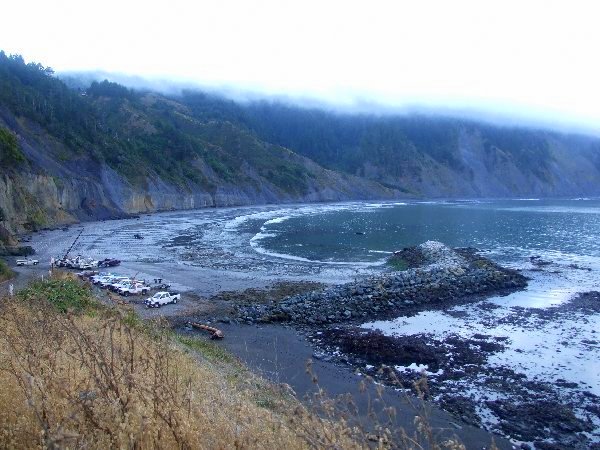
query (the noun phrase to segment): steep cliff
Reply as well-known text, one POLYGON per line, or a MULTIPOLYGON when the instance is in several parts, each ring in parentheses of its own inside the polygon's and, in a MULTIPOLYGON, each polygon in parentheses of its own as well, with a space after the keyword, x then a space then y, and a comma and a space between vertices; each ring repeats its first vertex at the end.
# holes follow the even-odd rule
MULTIPOLYGON (((243 172, 246 178, 240 182, 223 180, 200 159, 194 161, 195 169, 204 174, 212 184, 208 186, 190 181, 183 185, 163 180, 157 173, 149 173, 144 179, 133 182, 106 164, 84 158, 61 160, 53 159, 44 139, 52 140, 47 136, 41 139, 33 137, 27 129, 18 126, 14 131, 27 161, 15 167, 0 169, 0 203, 6 228, 14 232, 18 232, 86 220, 94 220, 121 217, 131 214, 180 209, 274 203, 298 202, 335 201, 354 199, 394 198, 397 193, 376 183, 324 169, 307 159, 289 152, 287 156, 290 160, 305 167, 308 174, 305 188, 297 192, 288 192, 258 174, 256 168, 244 163, 243 172)), ((0 126, 7 126, 1 119, 0 126)))
POLYGON ((158 94, 135 92, 114 83, 94 83, 84 92, 71 89, 53 75, 52 70, 37 64, 27 64, 18 56, 7 56, 0 51, 0 161, 0 205, 4 228, 16 232, 84 220, 113 218, 136 213, 179 209, 272 203, 330 201, 357 199, 395 198, 400 192, 371 181, 325 169, 304 156, 298 155, 286 148, 263 141, 243 125, 232 123, 225 118, 201 120, 194 116, 186 105, 158 94))
POLYGON ((380 182, 416 196, 437 197, 510 197, 533 196, 555 197, 576 196, 600 196, 600 138, 589 136, 573 135, 538 129, 496 126, 463 119, 417 115, 388 115, 380 116, 343 114, 273 103, 257 102, 235 107, 228 103, 197 94, 186 94, 182 100, 198 113, 224 111, 230 116, 235 116, 264 139, 287 147, 314 160, 323 166, 380 182))

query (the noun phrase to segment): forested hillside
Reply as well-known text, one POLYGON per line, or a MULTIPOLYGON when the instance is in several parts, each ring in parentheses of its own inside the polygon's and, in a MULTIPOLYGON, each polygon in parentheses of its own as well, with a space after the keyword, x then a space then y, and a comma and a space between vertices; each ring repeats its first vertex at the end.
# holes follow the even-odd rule
POLYGON ((21 56, 0 54, 0 212, 5 228, 16 231, 81 220, 117 217, 130 213, 200 207, 265 203, 437 197, 600 196, 600 139, 524 128, 506 128, 445 117, 342 114, 263 101, 237 103, 220 96, 192 90, 169 96, 143 89, 133 89, 105 80, 77 84, 71 76, 68 86, 49 68, 37 63, 26 63, 21 56))
POLYGON ((352 115, 267 102, 257 102, 238 104, 201 93, 183 92, 182 101, 199 117, 216 116, 229 118, 247 126, 263 139, 289 148, 312 159, 323 166, 371 179, 416 196, 509 197, 527 195, 549 196, 600 195, 600 139, 593 137, 567 135, 551 131, 512 127, 502 127, 460 119, 419 115, 404 116, 376 115, 352 115))
POLYGON ((196 118, 185 104, 155 93, 134 91, 109 81, 94 82, 85 90, 70 88, 53 74, 52 70, 36 63, 26 64, 20 56, 9 56, 0 52, 0 147, 2 162, 0 184, 0 206, 12 230, 33 229, 52 224, 84 219, 117 217, 127 213, 200 207, 282 202, 329 201, 355 199, 394 198, 397 193, 376 183, 327 170, 282 146, 265 142, 243 124, 218 117, 196 118))

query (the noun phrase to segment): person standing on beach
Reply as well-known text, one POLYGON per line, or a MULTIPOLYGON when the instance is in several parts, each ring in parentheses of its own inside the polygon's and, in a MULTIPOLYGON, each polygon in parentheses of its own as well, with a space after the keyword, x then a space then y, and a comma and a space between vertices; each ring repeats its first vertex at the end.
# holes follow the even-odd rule
POLYGON ((51 269, 53 269, 55 264, 55 260, 54 257, 51 257, 50 264, 51 269))

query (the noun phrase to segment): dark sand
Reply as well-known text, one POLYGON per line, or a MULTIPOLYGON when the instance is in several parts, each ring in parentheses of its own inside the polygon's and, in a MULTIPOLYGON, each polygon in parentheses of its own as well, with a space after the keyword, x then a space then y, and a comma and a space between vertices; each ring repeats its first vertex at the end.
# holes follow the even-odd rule
MULTIPOLYGON (((313 349, 304 337, 293 328, 279 325, 255 326, 251 325, 217 324, 227 337, 218 343, 241 359, 249 368, 276 383, 288 383, 300 399, 309 397, 322 387, 331 398, 350 393, 359 409, 358 420, 368 427, 369 402, 377 397, 374 384, 368 384, 368 389, 363 393, 360 388, 360 383, 366 378, 353 373, 351 367, 313 358, 313 349), (312 360, 312 369, 318 379, 318 385, 314 383, 306 371, 308 360, 312 360)), ((442 440, 456 435, 470 449, 478 449, 489 448, 492 438, 500 449, 510 449, 515 448, 508 440, 478 428, 464 424, 448 413, 426 402, 421 402, 414 396, 383 387, 383 403, 388 406, 393 406, 397 414, 394 425, 404 428, 411 435, 414 431, 414 417, 422 411, 426 411, 436 436, 442 440)), ((375 405, 374 410, 381 409, 375 405)))

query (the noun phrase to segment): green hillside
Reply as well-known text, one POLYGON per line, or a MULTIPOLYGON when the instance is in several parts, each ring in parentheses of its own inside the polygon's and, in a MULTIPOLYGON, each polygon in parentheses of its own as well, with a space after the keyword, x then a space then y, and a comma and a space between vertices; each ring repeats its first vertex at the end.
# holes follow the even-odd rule
POLYGON ((180 98, 171 98, 149 91, 135 91, 109 81, 94 81, 85 89, 69 87, 49 68, 37 63, 26 63, 21 56, 0 53, 0 176, 0 207, 8 218, 8 226, 14 231, 82 220, 112 218, 134 213, 189 208, 289 202, 334 201, 357 199, 393 198, 399 193, 377 183, 330 171, 282 146, 261 139, 256 132, 234 116, 198 114, 180 98))
POLYGON ((0 53, 0 210, 7 219, 4 226, 13 232, 81 220, 113 218, 141 212, 268 203, 330 201, 408 197, 600 196, 600 139, 525 128, 509 128, 444 117, 388 115, 344 114, 263 101, 237 103, 218 95, 194 91, 169 96, 143 89, 133 90, 114 82, 98 80, 86 85, 69 80, 69 86, 54 74, 53 70, 38 63, 26 63, 21 56, 0 53))
POLYGON ((239 105, 232 102, 198 93, 186 92, 181 100, 199 117, 214 115, 230 118, 250 128, 262 139, 282 145, 308 157, 326 167, 375 180, 418 195, 437 196, 514 196, 525 195, 562 196, 583 193, 600 195, 600 139, 522 127, 502 127, 461 119, 420 115, 390 115, 344 114, 263 101, 239 105), (573 168, 573 158, 579 162, 573 168), (441 184, 435 184, 435 180, 442 180, 441 184), (584 173, 583 180, 577 180, 584 173))
MULTIPOLYGON (((89 157, 100 163, 104 162, 135 183, 141 183, 150 173, 157 173, 161 178, 182 186, 190 181, 209 188, 212 182, 194 167, 194 160, 201 159, 224 180, 244 181, 245 177, 240 171, 241 162, 246 161, 256 167, 260 175, 284 190, 303 192, 306 188, 305 179, 311 175, 300 163, 286 160, 287 151, 281 147, 264 143, 246 129, 234 126, 224 121, 199 121, 190 115, 184 106, 161 96, 150 93, 135 92, 117 84, 106 81, 93 83, 85 92, 70 89, 60 80, 53 76, 53 71, 39 64, 26 64, 20 56, 9 56, 0 52, 0 103, 16 116, 40 125, 54 138, 62 144, 61 151, 54 156, 62 160, 89 157)), ((8 131, 0 131, 2 158, 23 159, 15 148, 4 144, 6 136, 12 136, 8 131)))

